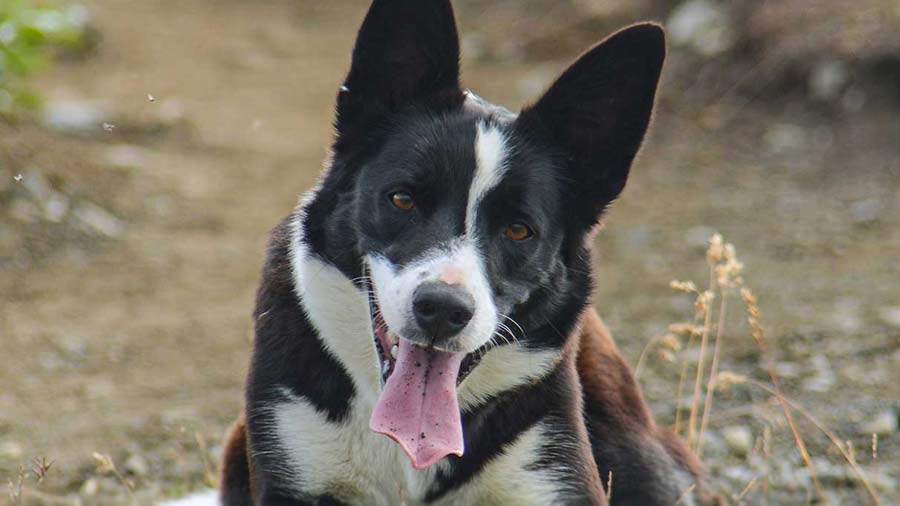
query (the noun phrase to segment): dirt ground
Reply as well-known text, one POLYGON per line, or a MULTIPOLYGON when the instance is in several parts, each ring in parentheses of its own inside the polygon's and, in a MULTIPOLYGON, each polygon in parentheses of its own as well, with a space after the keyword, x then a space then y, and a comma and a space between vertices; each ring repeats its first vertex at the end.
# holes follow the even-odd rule
MULTIPOLYGON (((153 2, 85 0, 101 40, 94 54, 61 63, 33 83, 49 103, 76 100, 100 104, 108 130, 61 134, 36 117, 0 124, 0 191, 40 193, 41 180, 76 202, 92 202, 113 216, 90 230, 31 217, 28 209, 0 201, 0 213, 18 217, 0 223, 0 476, 15 481, 19 469, 42 457, 55 462, 40 485, 27 472, 23 504, 100 504, 147 503, 200 487, 212 480, 222 432, 242 406, 242 385, 250 347, 252 301, 268 229, 293 208, 299 194, 315 181, 328 145, 334 95, 347 68, 351 44, 368 2, 158 0, 153 2), (119 475, 99 467, 94 452, 112 457, 119 475)), ((692 314, 692 300, 669 289, 670 279, 706 280, 705 242, 715 230, 723 234, 747 266, 743 277, 758 295, 770 346, 785 392, 848 444, 884 505, 900 503, 900 433, 897 429, 900 387, 900 108, 891 96, 872 95, 848 109, 775 94, 748 95, 734 86, 703 86, 708 67, 689 80, 690 57, 673 53, 655 124, 626 190, 597 241, 597 305, 632 365, 650 341, 692 314), (877 456, 872 453, 873 432, 877 432, 877 456)), ((715 399, 704 459, 723 490, 754 504, 803 504, 815 493, 772 396, 748 386, 735 386, 715 399)), ((489 30, 498 13, 473 0, 460 4, 465 83, 490 100, 514 107, 533 99, 574 53, 504 51, 489 30)), ((796 416, 830 504, 872 504, 839 452, 809 420, 796 416)), ((680 363, 696 359, 696 352, 676 354, 674 364, 654 348, 648 353, 640 378, 652 408, 662 423, 673 423, 680 363)), ((767 377, 736 296, 729 307, 721 368, 764 381, 767 377)))

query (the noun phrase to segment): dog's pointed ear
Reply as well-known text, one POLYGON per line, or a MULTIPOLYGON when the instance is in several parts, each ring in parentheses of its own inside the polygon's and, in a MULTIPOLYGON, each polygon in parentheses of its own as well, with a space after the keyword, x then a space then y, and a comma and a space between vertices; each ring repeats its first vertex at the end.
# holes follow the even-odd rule
POLYGON ((665 31, 657 24, 645 23, 631 26, 612 35, 585 53, 561 75, 538 102, 521 113, 516 125, 527 135, 540 137, 561 152, 569 171, 564 177, 573 182, 580 193, 574 196, 585 220, 596 221, 607 205, 618 196, 625 185, 630 166, 639 149, 650 120, 658 82, 666 53, 665 31))
POLYGON ((417 100, 429 100, 438 97, 461 100, 462 94, 459 84, 459 40, 453 10, 449 0, 374 0, 360 29, 352 56, 351 68, 338 96, 338 132, 364 116, 392 110, 417 100))

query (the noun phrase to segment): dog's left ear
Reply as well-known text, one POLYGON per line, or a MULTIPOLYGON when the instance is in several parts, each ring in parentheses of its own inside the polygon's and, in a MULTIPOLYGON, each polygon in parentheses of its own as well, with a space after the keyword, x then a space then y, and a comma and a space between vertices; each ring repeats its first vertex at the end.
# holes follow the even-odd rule
POLYGON ((356 124, 416 102, 462 101, 462 94, 459 84, 459 45, 456 23, 450 0, 374 0, 360 29, 352 56, 351 68, 338 96, 337 115, 337 126, 339 134, 356 124))
POLYGON ((573 182, 578 193, 575 197, 583 219, 594 223, 609 203, 617 197, 625 185, 630 166, 640 146, 650 120, 658 82, 666 53, 665 31, 657 24, 645 23, 626 28, 614 34, 588 51, 569 67, 536 104, 524 110, 517 121, 517 128, 527 135, 540 137, 562 153, 571 172, 564 177, 573 182))

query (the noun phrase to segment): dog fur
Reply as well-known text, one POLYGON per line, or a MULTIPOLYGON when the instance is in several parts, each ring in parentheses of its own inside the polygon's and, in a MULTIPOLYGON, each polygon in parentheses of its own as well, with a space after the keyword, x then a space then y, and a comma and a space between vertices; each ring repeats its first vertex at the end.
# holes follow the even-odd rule
POLYGON ((337 97, 336 137, 323 179, 272 233, 254 312, 256 336, 247 383, 245 415, 233 426, 225 449, 220 494, 224 506, 392 504, 467 505, 471 504, 710 505, 720 501, 710 493, 698 461, 675 435, 654 423, 630 370, 588 300, 592 289, 590 245, 602 215, 621 191, 649 123, 665 52, 664 31, 654 24, 634 25, 598 44, 569 67, 537 103, 517 115, 486 102, 460 87, 457 30, 449 0, 375 0, 360 30, 349 74, 337 97), (422 466, 412 465, 398 444, 368 428, 395 364, 378 344, 382 325, 401 336, 401 346, 428 347, 429 353, 464 354, 457 390, 465 451, 422 466), (416 288, 426 283, 460 287, 474 305, 462 331, 441 340, 423 333, 408 309, 416 288), (421 190, 414 210, 405 214, 388 204, 384 191, 399 177, 421 190), (530 219, 535 239, 505 240, 504 225, 530 219))

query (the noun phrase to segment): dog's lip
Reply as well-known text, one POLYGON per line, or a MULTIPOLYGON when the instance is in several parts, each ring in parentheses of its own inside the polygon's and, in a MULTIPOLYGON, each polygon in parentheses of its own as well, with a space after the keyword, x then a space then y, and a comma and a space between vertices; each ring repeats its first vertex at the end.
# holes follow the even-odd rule
MULTIPOLYGON (((394 370, 396 362, 392 348, 398 346, 400 336, 391 332, 381 314, 377 291, 370 279, 363 278, 363 282, 366 286, 369 294, 369 301, 370 315, 374 344, 379 361, 380 375, 383 387, 394 370)), ((485 345, 466 355, 461 363, 457 381, 458 387, 464 380, 480 362, 489 347, 485 345)), ((451 352, 454 350, 442 350, 451 352)))

